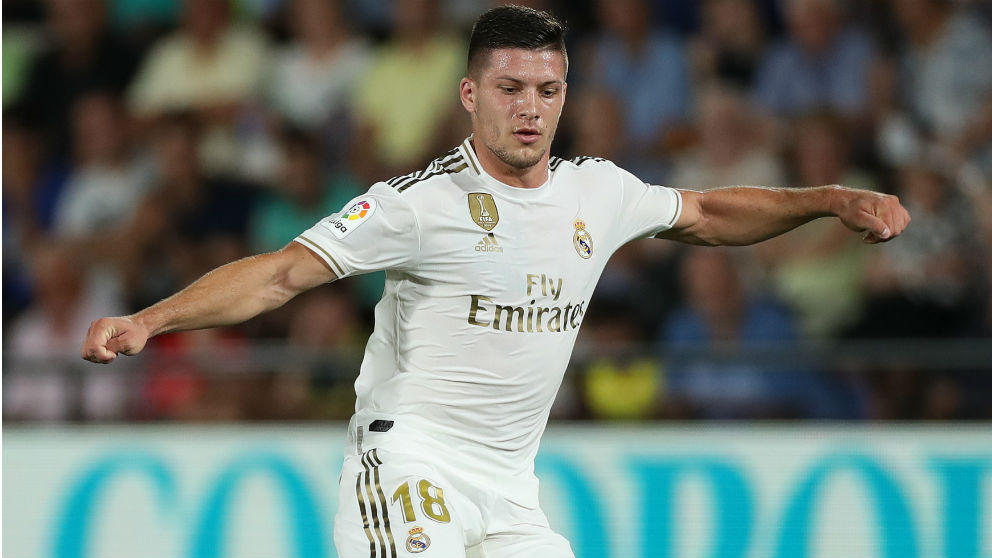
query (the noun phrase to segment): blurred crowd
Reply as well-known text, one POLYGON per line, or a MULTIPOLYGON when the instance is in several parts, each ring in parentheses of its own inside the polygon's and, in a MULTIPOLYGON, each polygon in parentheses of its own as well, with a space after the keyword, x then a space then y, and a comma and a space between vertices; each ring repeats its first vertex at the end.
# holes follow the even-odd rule
MULTIPOLYGON (((897 349, 942 340, 988 340, 992 327, 992 10, 989 3, 945 0, 551 0, 518 2, 553 11, 567 22, 570 59, 568 100, 553 151, 561 157, 592 155, 612 159, 647 182, 696 189, 745 184, 791 187, 842 184, 897 194, 914 218, 905 235, 890 244, 868 247, 835 220, 820 220, 754 248, 690 249, 657 240, 632 243, 616 254, 597 289, 554 417, 607 419, 692 418, 992 419, 992 359, 967 363, 949 353, 947 369, 891 354, 839 362, 797 358, 794 351, 882 339, 897 349), (767 362, 740 356, 771 353, 767 362)), ((456 97, 471 20, 493 3, 484 0, 5 0, 3 14, 3 416, 9 420, 238 420, 346 418, 351 412, 355 358, 372 326, 372 309, 383 287, 381 273, 352 278, 304 294, 286 307, 237 327, 162 336, 151 341, 148 356, 102 368, 78 361, 78 348, 91 319, 135 311, 177 291, 213 267, 250 254, 278 249, 375 182, 419 169, 469 134, 469 122, 456 97), (352 356, 310 362, 253 359, 253 349, 276 339, 290 355, 314 350, 352 356), (216 370, 214 355, 243 373, 216 370)))

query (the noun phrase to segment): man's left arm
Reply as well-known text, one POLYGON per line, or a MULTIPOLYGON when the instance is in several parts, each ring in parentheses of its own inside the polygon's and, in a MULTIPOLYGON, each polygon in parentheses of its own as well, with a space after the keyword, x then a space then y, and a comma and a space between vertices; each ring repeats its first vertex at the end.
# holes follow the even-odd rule
POLYGON ((682 212, 672 228, 656 236, 697 245, 749 245, 777 236, 816 218, 834 216, 851 230, 863 233, 864 242, 871 244, 888 241, 900 234, 910 221, 910 216, 895 196, 833 185, 810 188, 773 188, 742 186, 716 189, 703 192, 680 190, 683 203, 682 212))

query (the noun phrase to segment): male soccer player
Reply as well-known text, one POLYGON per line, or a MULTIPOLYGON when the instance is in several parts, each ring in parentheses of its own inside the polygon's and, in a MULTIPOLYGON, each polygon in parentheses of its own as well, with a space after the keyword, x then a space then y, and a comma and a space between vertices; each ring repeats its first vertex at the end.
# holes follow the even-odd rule
POLYGON ((566 94, 567 58, 561 24, 549 14, 519 7, 500 7, 482 14, 473 28, 468 57, 468 75, 460 83, 460 100, 472 119, 473 135, 420 172, 378 183, 337 213, 325 218, 280 251, 236 261, 212 271, 181 292, 131 316, 99 319, 91 325, 82 348, 83 358, 102 363, 140 351, 150 336, 166 332, 235 324, 279 306, 300 292, 343 276, 385 269, 388 278, 356 386, 357 398, 341 480, 335 539, 340 556, 423 556, 572 557, 569 542, 551 530, 539 506, 533 464, 549 412, 595 284, 612 252, 631 239, 654 237, 707 245, 744 245, 770 238, 820 216, 836 216, 871 243, 889 240, 902 231, 910 219, 895 197, 833 186, 796 190, 743 187, 698 192, 648 185, 608 161, 589 156, 566 161, 548 155, 566 94))

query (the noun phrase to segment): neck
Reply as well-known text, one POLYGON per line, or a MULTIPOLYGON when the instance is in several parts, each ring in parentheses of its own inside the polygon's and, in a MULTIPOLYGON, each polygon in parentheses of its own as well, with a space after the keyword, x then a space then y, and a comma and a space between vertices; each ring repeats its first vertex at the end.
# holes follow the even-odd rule
POLYGON ((548 170, 549 152, 545 153, 543 157, 533 166, 521 169, 508 164, 495 155, 490 149, 473 137, 471 143, 482 167, 489 175, 503 183, 513 187, 524 188, 538 188, 546 182, 548 177, 548 170))

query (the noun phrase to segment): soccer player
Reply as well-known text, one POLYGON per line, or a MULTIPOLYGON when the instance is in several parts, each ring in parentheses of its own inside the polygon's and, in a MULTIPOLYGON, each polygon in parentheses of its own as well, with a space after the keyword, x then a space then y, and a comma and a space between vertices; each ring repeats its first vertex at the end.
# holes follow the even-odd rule
POLYGON ((179 293, 133 315, 94 321, 81 348, 84 359, 104 363, 139 352, 149 337, 166 332, 235 324, 277 307, 303 291, 338 278, 384 269, 388 278, 356 385, 357 399, 341 478, 335 540, 340 556, 424 556, 559 557, 573 555, 567 540, 552 531, 539 505, 533 463, 547 419, 595 284, 612 252, 629 240, 652 237, 705 245, 742 245, 762 241, 818 217, 835 216, 870 243, 886 241, 902 232, 910 217, 895 197, 835 186, 801 189, 739 187, 696 192, 646 184, 609 161, 592 157, 565 160, 548 156, 566 94, 567 57, 561 23, 546 13, 513 6, 493 9, 480 16, 473 28, 468 55, 468 75, 460 82, 460 98, 472 121, 473 135, 420 172, 377 183, 339 212, 320 221, 280 251, 243 259, 215 269, 179 293))

